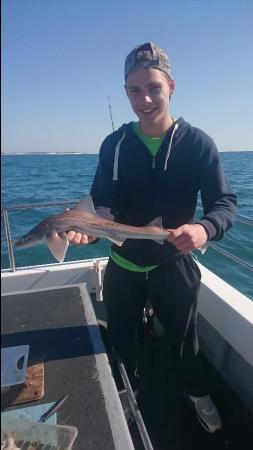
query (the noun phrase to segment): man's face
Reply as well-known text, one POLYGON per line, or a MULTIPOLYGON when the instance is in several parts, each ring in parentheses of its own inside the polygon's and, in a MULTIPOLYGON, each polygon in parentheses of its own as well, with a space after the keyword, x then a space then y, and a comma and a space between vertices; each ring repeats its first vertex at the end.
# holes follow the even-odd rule
POLYGON ((168 109, 169 99, 174 89, 174 81, 169 79, 164 73, 157 69, 150 68, 148 69, 140 69, 134 72, 130 73, 127 79, 125 88, 132 107, 139 119, 141 124, 145 125, 145 126, 158 124, 164 120, 164 118, 168 116, 168 109))

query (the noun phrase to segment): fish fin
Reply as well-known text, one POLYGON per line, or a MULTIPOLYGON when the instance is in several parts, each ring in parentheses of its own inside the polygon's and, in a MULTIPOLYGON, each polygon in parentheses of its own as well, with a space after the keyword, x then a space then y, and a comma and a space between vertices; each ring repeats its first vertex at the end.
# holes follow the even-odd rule
POLYGON ((162 240, 158 240, 152 239, 152 241, 157 243, 158 244, 163 245, 164 244, 164 240, 160 241, 162 240))
POLYGON ((206 252, 207 248, 207 244, 206 244, 201 247, 200 247, 196 249, 200 251, 202 255, 206 252))
POLYGON ((94 206, 92 198, 90 194, 88 194, 88 195, 82 198, 73 209, 73 210, 77 210, 84 211, 94 214, 95 216, 97 213, 94 206))
POLYGON ((46 235, 46 240, 48 247, 55 258, 58 262, 63 262, 69 245, 69 241, 66 235, 66 233, 59 233, 61 234, 55 233, 51 233, 46 235))
POLYGON ((124 242, 125 241, 121 241, 111 238, 112 237, 108 237, 106 238, 112 241, 112 242, 121 247, 124 242))
POLYGON ((156 226, 160 228, 163 228, 162 221, 162 217, 160 216, 158 217, 157 217, 147 224, 144 226, 156 226))

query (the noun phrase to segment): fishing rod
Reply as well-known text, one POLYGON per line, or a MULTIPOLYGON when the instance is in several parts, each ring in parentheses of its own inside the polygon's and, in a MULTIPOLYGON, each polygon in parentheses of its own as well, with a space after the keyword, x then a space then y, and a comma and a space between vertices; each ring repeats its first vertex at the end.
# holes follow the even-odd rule
POLYGON ((112 111, 110 101, 110 97, 108 95, 107 99, 108 101, 109 112, 111 120, 112 128, 114 132, 115 129, 112 115, 112 111))

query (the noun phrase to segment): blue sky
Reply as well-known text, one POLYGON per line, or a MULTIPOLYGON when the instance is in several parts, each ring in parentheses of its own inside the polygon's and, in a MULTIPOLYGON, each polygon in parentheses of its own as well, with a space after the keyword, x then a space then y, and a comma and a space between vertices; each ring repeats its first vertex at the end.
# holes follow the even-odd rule
POLYGON ((114 122, 117 129, 123 122, 128 122, 135 119, 124 90, 123 66, 126 55, 138 44, 147 41, 153 41, 168 52, 171 60, 173 74, 176 80, 176 88, 171 101, 171 112, 174 117, 182 117, 211 135, 221 151, 253 150, 253 56, 252 52, 253 32, 253 2, 240 0, 152 1, 120 0, 116 1, 56 0, 2 0, 2 152, 28 152, 32 151, 97 153, 104 137, 112 131, 107 101, 110 96, 114 122))

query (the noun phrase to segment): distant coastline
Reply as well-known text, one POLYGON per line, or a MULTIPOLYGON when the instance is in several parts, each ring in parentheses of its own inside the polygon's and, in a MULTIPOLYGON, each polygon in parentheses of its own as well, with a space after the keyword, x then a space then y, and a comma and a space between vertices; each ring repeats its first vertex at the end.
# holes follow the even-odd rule
POLYGON ((41 155, 97 155, 98 153, 77 152, 27 152, 11 153, 1 152, 1 155, 4 156, 22 156, 41 155))

